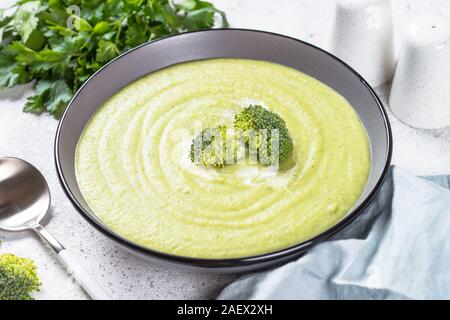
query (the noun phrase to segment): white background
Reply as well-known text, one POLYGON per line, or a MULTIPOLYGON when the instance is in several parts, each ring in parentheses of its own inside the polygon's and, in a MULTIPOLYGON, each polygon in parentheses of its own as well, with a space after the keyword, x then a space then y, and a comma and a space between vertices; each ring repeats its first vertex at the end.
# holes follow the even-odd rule
MULTIPOLYGON (((0 90, 0 156, 16 156, 31 162, 42 171, 49 183, 52 195, 52 217, 47 228, 67 247, 73 250, 89 271, 106 289, 114 299, 171 299, 214 298, 225 285, 234 279, 234 275, 220 275, 194 274, 181 271, 170 270, 142 261, 118 248, 84 221, 67 200, 58 182, 53 161, 53 142, 57 124, 57 120, 45 115, 39 116, 21 113, 21 109, 30 91, 29 85, 10 90, 0 90)), ((327 49, 330 39, 334 10, 334 0, 212 0, 218 7, 227 12, 232 27, 259 29, 282 33, 302 39, 327 49)), ((405 126, 391 116, 394 138, 394 163, 417 174, 427 174, 450 173, 450 130, 431 132, 416 130, 405 126)), ((43 283, 42 291, 35 295, 37 299, 86 299, 85 295, 69 278, 49 249, 45 247, 30 233, 13 234, 0 231, 1 248, 0 253, 10 252, 36 260, 43 283)), ((393 0, 397 44, 406 23, 422 13, 439 12, 450 18, 450 0, 393 0)), ((376 89, 382 99, 386 102, 388 86, 376 89)), ((6 7, 14 2, 2 0, 1 7, 6 7)))

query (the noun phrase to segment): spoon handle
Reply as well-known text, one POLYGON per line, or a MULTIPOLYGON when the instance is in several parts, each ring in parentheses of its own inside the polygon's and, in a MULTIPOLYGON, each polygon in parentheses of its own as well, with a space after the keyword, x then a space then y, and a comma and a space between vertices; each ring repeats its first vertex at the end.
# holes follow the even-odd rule
POLYGON ((41 225, 38 225, 32 228, 39 236, 42 239, 50 245, 58 255, 58 256, 67 269, 80 285, 92 299, 97 300, 111 300, 110 296, 106 292, 90 274, 86 270, 78 261, 72 253, 68 250, 52 235, 41 225))
POLYGON ((83 266, 79 263, 77 259, 69 250, 65 249, 57 253, 63 263, 67 268, 72 275, 86 292, 93 300, 111 300, 111 298, 92 276, 85 270, 83 266))

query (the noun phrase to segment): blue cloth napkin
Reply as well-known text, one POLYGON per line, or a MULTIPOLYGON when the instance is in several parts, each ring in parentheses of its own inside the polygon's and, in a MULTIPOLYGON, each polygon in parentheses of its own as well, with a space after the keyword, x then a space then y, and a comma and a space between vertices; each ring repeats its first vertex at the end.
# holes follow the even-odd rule
POLYGON ((316 246, 306 254, 295 261, 273 270, 245 276, 230 285, 220 294, 219 299, 450 299, 450 176, 417 177, 397 167, 392 167, 384 184, 376 198, 360 216, 344 230, 329 240, 316 246))

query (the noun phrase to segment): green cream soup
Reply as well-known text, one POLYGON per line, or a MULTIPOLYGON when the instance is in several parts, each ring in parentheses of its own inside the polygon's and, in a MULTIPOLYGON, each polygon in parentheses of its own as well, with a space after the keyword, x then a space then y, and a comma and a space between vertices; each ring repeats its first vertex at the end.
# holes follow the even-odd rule
POLYGON ((204 258, 227 258, 257 255, 285 248, 309 239, 334 225, 352 208, 364 189, 370 169, 370 150, 366 133, 356 113, 345 99, 323 83, 291 68, 267 62, 235 59, 214 59, 176 65, 151 74, 129 85, 113 96, 97 111, 86 127, 80 139, 76 154, 76 173, 81 192, 89 205, 101 221, 123 237, 148 248, 177 255, 204 258), (236 164, 217 169, 203 167, 191 162, 189 155, 191 143, 198 126, 204 128, 232 120, 234 114, 250 104, 259 104, 284 117, 294 145, 293 154, 277 170, 253 164, 236 164))

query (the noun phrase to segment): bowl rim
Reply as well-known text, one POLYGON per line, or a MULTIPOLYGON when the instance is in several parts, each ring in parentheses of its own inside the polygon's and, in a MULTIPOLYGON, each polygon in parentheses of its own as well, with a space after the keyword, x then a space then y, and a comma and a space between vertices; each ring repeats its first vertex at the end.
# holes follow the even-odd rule
POLYGON ((361 214, 379 191, 388 173, 392 158, 393 144, 392 130, 386 109, 375 91, 365 79, 354 69, 339 58, 327 51, 308 42, 285 35, 272 32, 253 29, 239 28, 217 28, 211 29, 191 31, 167 36, 148 42, 144 43, 121 54, 96 71, 76 92, 65 109, 58 124, 54 142, 54 159, 59 180, 64 192, 78 212, 96 229, 110 239, 140 254, 153 257, 166 262, 209 269, 215 269, 247 266, 259 263, 265 263, 302 253, 319 243, 333 236, 351 223, 355 218, 361 214), (357 77, 373 97, 382 115, 386 133, 387 154, 382 172, 375 186, 363 201, 336 224, 310 239, 288 247, 271 252, 252 256, 232 258, 198 258, 171 254, 145 247, 126 239, 100 223, 81 205, 71 191, 66 181, 59 156, 59 143, 62 125, 69 109, 74 101, 83 89, 94 78, 111 64, 132 52, 141 48, 166 39, 196 33, 214 32, 241 31, 256 33, 261 33, 277 37, 281 37, 298 42, 324 53, 345 67, 357 77))

